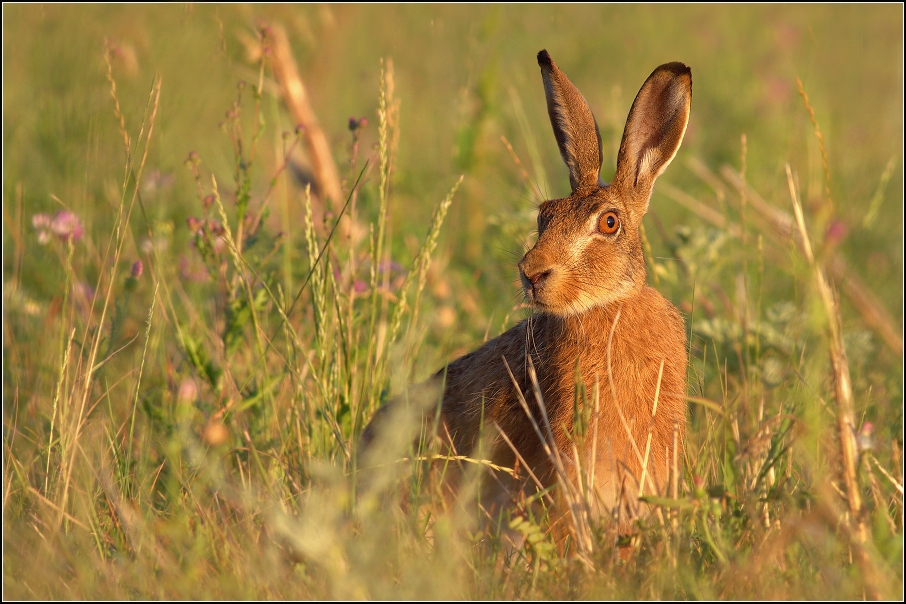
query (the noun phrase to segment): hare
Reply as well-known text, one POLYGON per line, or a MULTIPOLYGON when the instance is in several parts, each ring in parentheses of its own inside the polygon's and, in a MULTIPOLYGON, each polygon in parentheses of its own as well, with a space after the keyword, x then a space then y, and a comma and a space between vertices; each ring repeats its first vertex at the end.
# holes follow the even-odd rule
MULTIPOLYGON (((676 448, 682 451, 686 411, 685 395, 687 362, 685 324, 676 308, 647 284, 639 226, 647 210, 654 182, 672 160, 684 137, 691 105, 691 69, 677 61, 657 67, 643 84, 631 107, 621 142, 614 181, 607 186, 598 177, 603 158, 599 130, 586 100, 543 49, 537 55, 554 135, 569 172, 571 196, 542 202, 538 212, 538 240, 517 265, 525 298, 534 310, 532 316, 469 354, 454 361, 420 387, 443 392, 439 413, 425 411, 426 422, 454 456, 472 456, 481 441, 481 457, 515 472, 494 471, 484 480, 482 503, 488 511, 500 511, 524 495, 560 482, 561 502, 580 493, 594 516, 614 515, 621 531, 627 530, 637 509, 638 492, 665 493, 676 448), (577 418, 584 423, 582 439, 575 434, 577 418)), ((366 444, 391 424, 387 406, 380 410, 362 435, 366 444)))

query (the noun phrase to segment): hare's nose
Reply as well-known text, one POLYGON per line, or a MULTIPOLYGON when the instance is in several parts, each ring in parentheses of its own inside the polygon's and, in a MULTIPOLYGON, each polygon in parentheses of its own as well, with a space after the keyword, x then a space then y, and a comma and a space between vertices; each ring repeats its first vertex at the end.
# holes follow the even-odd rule
POLYGON ((552 271, 551 269, 546 269, 548 270, 541 271, 529 276, 523 272, 523 278, 529 282, 533 288, 537 288, 543 285, 544 281, 549 277, 552 271))
POLYGON ((542 272, 537 273, 534 275, 529 277, 530 282, 534 285, 539 285, 545 281, 552 271, 549 269, 542 272))

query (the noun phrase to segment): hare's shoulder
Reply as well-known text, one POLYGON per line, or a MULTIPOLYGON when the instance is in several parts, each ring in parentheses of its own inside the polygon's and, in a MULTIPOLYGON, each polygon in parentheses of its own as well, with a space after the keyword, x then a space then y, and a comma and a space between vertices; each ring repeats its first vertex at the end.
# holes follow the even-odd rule
POLYGON ((637 312, 639 321, 643 321, 652 328, 682 334, 685 340, 685 322, 678 309, 657 290, 646 286, 641 289, 638 303, 632 306, 637 312))
POLYGON ((485 388, 497 386, 510 380, 507 370, 507 364, 514 373, 523 365, 526 348, 530 343, 528 321, 524 320, 499 336, 488 341, 473 351, 453 361, 437 373, 438 377, 445 378, 447 396, 462 391, 477 395, 485 388))

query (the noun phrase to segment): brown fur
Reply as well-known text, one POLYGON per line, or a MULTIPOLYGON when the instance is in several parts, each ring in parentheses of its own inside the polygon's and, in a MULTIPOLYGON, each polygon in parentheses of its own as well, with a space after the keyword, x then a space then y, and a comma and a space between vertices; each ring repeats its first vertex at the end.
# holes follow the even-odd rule
MULTIPOLYGON (((546 411, 554 440, 571 483, 588 482, 593 464, 595 496, 591 511, 597 515, 618 510, 621 529, 628 528, 624 507, 634 507, 650 432, 647 493, 666 491, 675 430, 681 448, 685 428, 686 351, 685 325, 678 311, 655 290, 647 286, 639 229, 655 180, 675 155, 685 131, 691 100, 691 71, 679 62, 657 68, 643 86, 633 104, 621 144, 613 185, 599 185, 601 146, 597 126, 584 98, 543 50, 538 55, 554 133, 569 172, 573 192, 568 198, 546 201, 539 208, 537 242, 518 265, 526 298, 537 313, 473 352, 458 359, 427 382, 440 385, 445 378, 439 434, 456 455, 473 455, 480 438, 489 438, 482 456, 503 467, 519 467, 516 455, 494 426, 503 432, 544 487, 557 483, 558 473, 520 401, 521 392, 534 419, 547 438, 542 406, 546 411), (611 235, 599 230, 599 219, 610 211, 619 219, 619 229, 611 235), (577 409, 590 419, 584 439, 577 439, 573 433, 577 409), (581 476, 574 463, 574 442, 580 458, 581 476), (577 377, 585 390, 584 398, 577 394, 577 377), (597 417, 593 413, 597 391, 599 410, 597 417), (536 371, 537 381, 533 383, 530 366, 536 371), (542 400, 534 395, 536 383, 542 400), (657 411, 652 416, 657 391, 657 411)), ((485 482, 483 498, 487 508, 502 509, 512 500, 532 491, 536 485, 524 470, 515 478, 501 472, 485 482)), ((364 434, 367 443, 381 427, 385 414, 380 412, 364 434)))

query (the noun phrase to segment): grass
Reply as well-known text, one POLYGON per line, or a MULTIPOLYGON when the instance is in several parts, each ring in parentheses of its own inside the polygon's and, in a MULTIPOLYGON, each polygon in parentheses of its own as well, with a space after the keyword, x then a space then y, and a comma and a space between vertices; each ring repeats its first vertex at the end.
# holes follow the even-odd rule
MULTIPOLYGON (((4 122, 3 573, 5 598, 103 599, 350 598, 901 599, 903 594, 902 86, 901 6, 687 7, 245 7, 241 6, 47 7, 4 6, 4 122), (679 156, 657 184, 645 226, 649 281, 684 311, 690 338, 688 437, 674 490, 647 497, 656 514, 640 524, 626 560, 615 554, 618 537, 608 525, 585 521, 580 555, 558 549, 543 506, 516 508, 510 529, 526 538, 515 550, 480 528, 473 498, 448 507, 432 486, 424 451, 408 451, 404 426, 380 469, 357 466, 357 437, 373 413, 390 397, 523 318, 513 267, 531 238, 537 202, 566 193, 566 175, 549 130, 533 54, 545 46, 595 109, 605 149, 616 149, 633 93, 657 63, 681 59, 694 69, 692 120, 679 156), (264 25, 285 28, 315 113, 337 164, 343 198, 324 205, 310 161, 313 128, 300 129, 278 91, 264 25)), ((486 471, 478 459, 464 492, 486 471)), ((605 152, 605 179, 616 154, 605 152)))

